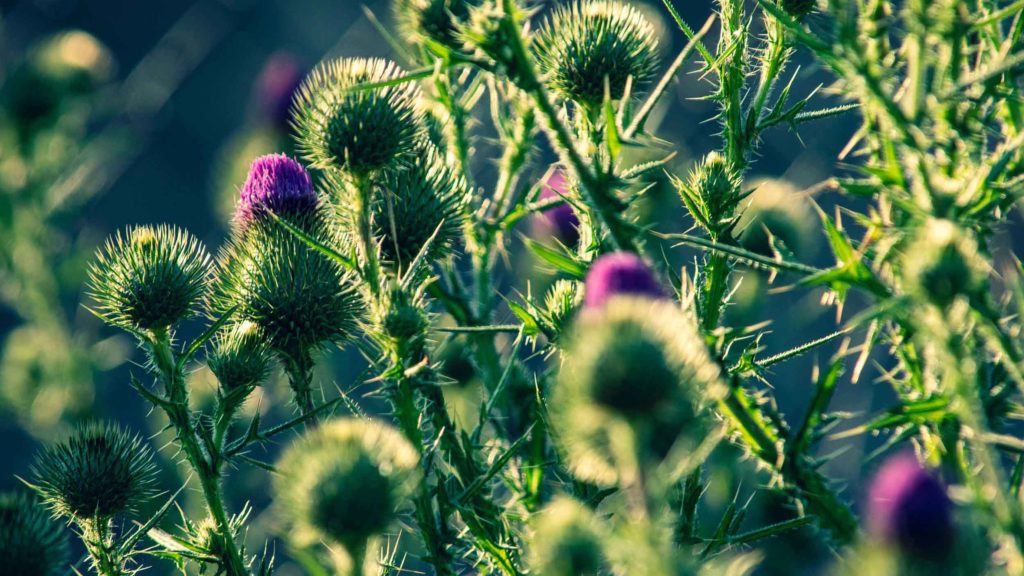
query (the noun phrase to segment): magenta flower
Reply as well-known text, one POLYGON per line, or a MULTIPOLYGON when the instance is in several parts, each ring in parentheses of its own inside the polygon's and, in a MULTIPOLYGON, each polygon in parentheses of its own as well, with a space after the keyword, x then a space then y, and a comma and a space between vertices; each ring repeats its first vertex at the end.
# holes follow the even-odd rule
POLYGON ((870 489, 867 507, 867 518, 870 531, 879 538, 894 545, 908 555, 924 558, 938 558, 947 553, 953 544, 954 530, 952 515, 952 504, 943 485, 930 473, 921 466, 913 454, 905 453, 890 458, 882 467, 875 477, 870 489))
POLYGON ((289 127, 290 113, 294 95, 300 86, 304 76, 303 70, 294 56, 286 52, 275 52, 266 62, 257 79, 255 89, 255 95, 261 116, 281 131, 287 131, 289 127))
POLYGON ((634 295, 658 299, 667 297, 666 292, 651 270, 639 256, 628 252, 617 252, 603 255, 593 262, 586 278, 584 304, 586 308, 600 308, 611 298, 618 295, 634 295))
POLYGON ((319 202, 309 174, 301 164, 283 154, 272 154, 259 157, 253 161, 246 181, 240 192, 240 197, 236 212, 236 220, 243 229, 253 222, 265 217, 268 211, 281 216, 291 216, 307 214, 315 210, 319 202))
MULTIPOLYGON (((579 229, 580 222, 571 205, 566 202, 547 209, 538 216, 539 223, 547 232, 553 235, 566 246, 574 246, 579 240, 579 229)), ((568 182, 561 170, 556 170, 543 186, 540 199, 545 200, 564 196, 568 190, 568 182)))

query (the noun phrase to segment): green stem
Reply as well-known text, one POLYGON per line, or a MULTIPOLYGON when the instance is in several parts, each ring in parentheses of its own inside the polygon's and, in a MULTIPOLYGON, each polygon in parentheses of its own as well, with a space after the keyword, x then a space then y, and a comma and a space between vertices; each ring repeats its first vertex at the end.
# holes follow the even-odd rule
POLYGON ((128 572, 124 565, 124 559, 117 553, 115 540, 112 535, 111 520, 94 519, 85 521, 80 525, 83 531, 83 542, 96 571, 101 576, 126 576, 128 572))
POLYGON ((363 260, 362 264, 365 283, 369 288, 371 294, 376 298, 380 291, 380 267, 376 243, 374 239, 372 228, 372 208, 373 190, 372 181, 367 177, 359 177, 354 179, 355 195, 356 224, 358 236, 360 254, 363 260))
POLYGON ((305 427, 309 429, 317 426, 319 422, 319 417, 315 412, 315 404, 313 400, 313 371, 315 364, 308 350, 301 350, 293 354, 283 355, 284 369, 288 377, 293 396, 301 415, 309 417, 305 420, 305 427))

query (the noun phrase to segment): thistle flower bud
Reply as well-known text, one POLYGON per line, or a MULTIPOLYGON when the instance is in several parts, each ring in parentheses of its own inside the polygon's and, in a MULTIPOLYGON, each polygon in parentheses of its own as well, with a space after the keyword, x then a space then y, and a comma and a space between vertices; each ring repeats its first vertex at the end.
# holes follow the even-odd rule
POLYGON ((317 168, 335 168, 355 177, 363 177, 384 169, 396 167, 411 155, 421 130, 421 121, 415 105, 419 92, 416 83, 408 81, 382 87, 362 88, 361 84, 382 83, 399 79, 405 73, 396 63, 381 59, 350 58, 332 61, 321 66, 311 74, 300 90, 295 111, 295 119, 300 149, 317 168))
POLYGON ((397 343, 402 343, 410 341, 422 341, 429 326, 429 320, 424 309, 423 303, 416 298, 399 289, 390 290, 387 304, 381 319, 380 324, 386 335, 397 343))
POLYGON ((948 220, 936 219, 925 223, 918 232, 917 238, 907 247, 904 268, 910 289, 916 291, 937 306, 947 308, 959 297, 976 297, 985 290, 986 273, 979 263, 978 246, 969 233, 948 220))
POLYGON ((530 546, 532 571, 547 576, 594 576, 605 573, 607 562, 603 548, 601 527, 592 512, 574 500, 561 496, 539 512, 530 546))
POLYGON ((592 309, 603 307, 608 300, 617 295, 631 295, 659 299, 666 297, 666 292, 651 270, 639 256, 626 252, 616 252, 603 255, 593 262, 587 275, 585 285, 585 308, 592 309))
POLYGON ((462 44, 459 38, 459 28, 469 16, 470 7, 480 5, 483 0, 395 0, 394 5, 395 16, 406 39, 415 44, 432 42, 449 49, 460 49, 462 44))
MULTIPOLYGON (((568 246, 575 246, 579 240, 579 230, 580 222, 572 206, 566 202, 547 209, 538 216, 535 221, 545 230, 556 237, 559 241, 568 246)), ((556 199, 566 196, 569 191, 569 183, 562 170, 556 170, 548 179, 543 186, 540 197, 541 200, 556 199)))
POLYGON ((545 297, 543 315, 544 323, 548 325, 546 331, 549 339, 556 340, 573 319, 582 299, 580 282, 562 279, 558 279, 551 287, 545 297))
POLYGON ((657 42, 654 28, 641 12, 632 6, 612 0, 576 0, 571 5, 557 9, 544 23, 538 33, 536 52, 542 70, 550 87, 567 99, 588 107, 597 107, 605 100, 606 84, 611 100, 618 100, 624 96, 628 81, 632 79, 634 87, 642 86, 654 77, 658 59, 657 42))
POLYGON ((706 228, 714 237, 734 224, 736 206, 749 194, 742 191, 740 179, 726 158, 717 152, 711 152, 697 165, 691 171, 686 182, 675 179, 674 183, 688 208, 700 224, 706 228))
POLYGON ((717 365, 713 362, 693 321, 675 304, 667 300, 617 296, 602 308, 581 316, 563 343, 563 365, 551 401, 552 419, 561 438, 570 467, 580 478, 602 484, 615 483, 618 474, 611 437, 623 422, 634 430, 643 449, 655 457, 663 457, 678 437, 685 432, 700 433, 703 423, 700 413, 706 400, 720 396, 723 390, 717 365))
POLYGON ((214 339, 207 355, 207 365, 219 381, 221 395, 224 400, 230 399, 236 405, 242 402, 254 388, 265 380, 270 370, 271 357, 264 337, 258 326, 250 321, 243 321, 221 331, 214 339))
POLYGON ((190 316, 206 289, 211 266, 211 261, 205 247, 187 231, 168 225, 135 227, 111 237, 97 254, 89 270, 89 292, 99 306, 99 310, 111 324, 135 330, 157 330, 166 328, 190 316))
POLYGON ((375 194, 372 207, 374 235, 380 239, 382 259, 386 262, 408 264, 415 258, 437 229, 437 234, 426 255, 428 262, 445 256, 460 233, 463 221, 463 208, 469 196, 469 188, 464 178, 449 168, 433 145, 422 144, 413 162, 407 169, 388 172, 381 180, 381 191, 375 194))
POLYGON ((504 74, 515 83, 521 79, 522 63, 515 53, 510 47, 518 43, 528 46, 530 39, 521 23, 527 19, 528 15, 520 10, 515 3, 511 3, 514 13, 505 12, 505 4, 500 1, 488 0, 470 9, 468 22, 461 28, 460 38, 476 59, 488 62, 491 68, 504 74))
POLYGON ((283 510, 297 530, 294 534, 299 541, 314 542, 324 538, 350 548, 363 546, 367 539, 382 532, 396 517, 396 511, 414 491, 420 479, 418 452, 395 430, 384 424, 367 420, 341 419, 324 424, 289 447, 279 461, 275 489, 283 510))
POLYGON ((242 231, 254 222, 268 218, 270 213, 287 218, 303 218, 317 211, 319 201, 310 177, 302 165, 283 154, 272 154, 259 157, 253 161, 247 178, 241 190, 235 218, 242 231))
POLYGON ((66 573, 69 553, 68 541, 59 522, 54 519, 35 497, 22 492, 0 492, 0 556, 3 560, 3 573, 15 576, 59 576, 66 573))
POLYGON ((154 493, 155 471, 151 450, 136 436, 131 435, 113 423, 95 423, 81 427, 64 441, 45 449, 38 454, 32 467, 35 489, 55 514, 77 520, 97 519, 104 520, 133 509, 150 498, 154 493))
POLYGON ((779 0, 782 7, 787 13, 795 18, 800 19, 817 9, 817 0, 779 0))
POLYGON ((294 56, 286 52, 275 52, 266 62, 257 79, 254 92, 261 116, 271 125, 279 131, 284 132, 288 131, 292 104, 304 77, 304 71, 294 56))
MULTIPOLYGON (((242 238, 233 239, 222 251, 218 259, 219 269, 207 303, 208 312, 212 318, 219 318, 234 308, 236 321, 253 323, 259 328, 272 349, 290 359, 297 359, 328 343, 340 343, 350 338, 362 313, 363 306, 350 273, 338 262, 313 249, 290 232, 277 225, 254 225, 242 238)), ((307 232, 328 245, 336 244, 331 234, 316 222, 323 214, 317 214, 307 232)))
POLYGON ((774 255, 772 238, 786 248, 798 253, 813 247, 811 237, 813 233, 813 224, 816 220, 807 199, 790 183, 782 180, 766 180, 757 184, 750 197, 749 204, 739 217, 737 227, 742 245, 749 250, 769 256, 774 255))
POLYGON ((890 458, 879 471, 870 487, 867 515, 870 530, 878 538, 897 547, 900 551, 912 557, 937 560, 948 554, 954 544, 954 528, 952 516, 952 504, 942 484, 919 464, 915 456, 908 453, 890 458))

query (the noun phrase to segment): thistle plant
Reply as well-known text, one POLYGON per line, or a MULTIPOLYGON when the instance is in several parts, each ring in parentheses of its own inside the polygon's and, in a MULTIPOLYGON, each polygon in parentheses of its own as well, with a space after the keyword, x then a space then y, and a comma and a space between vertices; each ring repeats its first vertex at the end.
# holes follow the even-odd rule
MULTIPOLYGON (((1024 2, 716 0, 714 16, 697 29, 664 0, 663 19, 679 28, 679 51, 663 63, 652 14, 624 0, 575 0, 547 9, 515 0, 398 0, 393 4, 399 35, 380 25, 401 61, 345 57, 324 62, 304 83, 290 113, 299 160, 281 153, 257 157, 241 186, 230 236, 213 264, 199 241, 174 226, 142 226, 113 237, 96 257, 89 284, 95 313, 136 338, 146 359, 131 385, 166 417, 175 450, 203 497, 204 510, 172 530, 156 527, 174 497, 143 527, 121 534, 112 520, 136 509, 151 492, 147 452, 132 436, 110 427, 86 428, 67 443, 44 451, 28 482, 82 534, 98 574, 119 574, 141 567, 141 537, 180 568, 236 575, 271 573, 274 558, 255 556, 250 527, 266 505, 278 521, 285 569, 313 574, 617 574, 671 576, 770 570, 780 539, 812 540, 838 574, 1024 574, 1023 443, 1018 437, 1024 365, 1019 316, 1024 309, 1023 269, 997 250, 1008 215, 1018 207, 1024 167, 1020 87, 1024 2), (860 123, 831 178, 805 195, 791 184, 758 179, 766 134, 836 117, 860 123), (684 159, 663 150, 671 127, 659 122, 673 82, 692 71, 712 105, 718 136, 711 147, 691 142, 684 159), (273 500, 229 510, 223 480, 247 463, 273 480, 273 500), (840 482, 840 442, 857 443, 868 469, 885 462, 865 488, 840 482), (277 368, 285 373, 297 413, 268 425, 250 398, 273 404, 277 368), (808 87, 791 63, 801 53, 833 76, 832 91, 808 87), (355 380, 325 387, 330 349, 344 346, 355 380), (788 386, 780 365, 807 354, 817 359, 808 386, 788 386), (191 371, 204 365, 217 382, 212 407, 192 401, 191 371), (734 296, 748 280, 767 304, 753 318, 735 313, 734 296), (803 342, 796 327, 805 306, 835 325, 803 342), (832 399, 866 395, 875 385, 892 404, 880 408, 867 398, 854 413, 832 399), (264 461, 258 449, 295 435, 278 458, 264 461), (827 246, 830 258, 813 260, 803 244, 827 246), (181 338, 190 322, 206 323, 198 337, 181 338), (770 299, 795 293, 802 308, 770 299)), ((52 542, 36 521, 25 521, 17 542, 52 542)))
POLYGON ((23 576, 54 576, 64 573, 69 554, 68 541, 61 525, 37 499, 24 491, 0 493, 0 550, 6 559, 5 570, 12 575, 23 576))

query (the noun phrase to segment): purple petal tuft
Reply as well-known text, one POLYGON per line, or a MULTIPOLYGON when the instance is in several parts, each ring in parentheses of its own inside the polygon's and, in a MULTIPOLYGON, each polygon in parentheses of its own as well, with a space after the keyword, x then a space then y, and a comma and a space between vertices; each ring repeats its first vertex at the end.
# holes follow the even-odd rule
POLYGON ((268 211, 281 216, 291 216, 312 213, 319 203, 309 174, 301 164, 283 154, 273 154, 260 157, 253 161, 248 177, 240 193, 240 200, 236 210, 236 219, 243 228, 255 221, 265 217, 268 211))
POLYGON ((870 489, 868 505, 868 522, 871 532, 881 539, 895 545, 903 552, 917 557, 936 558, 943 556, 953 546, 954 532, 952 517, 952 504, 943 485, 931 474, 920 465, 913 454, 905 453, 890 458, 876 475, 870 489))
POLYGON ((644 296, 657 299, 668 297, 666 292, 653 273, 640 257, 632 253, 624 252, 617 252, 601 256, 592 265, 586 277, 584 306, 591 309, 601 307, 611 298, 618 295, 644 296))
MULTIPOLYGON (((545 210, 539 217, 542 226, 564 244, 568 246, 575 246, 579 239, 579 220, 571 205, 565 203, 545 210)), ((548 179, 544 185, 540 197, 543 200, 564 196, 568 190, 568 182, 561 170, 556 170, 548 179)))
POLYGON ((255 88, 257 102, 263 118, 279 130, 287 132, 289 125, 290 113, 294 95, 300 86, 304 76, 303 70, 294 56, 286 52, 277 52, 268 59, 258 77, 255 88))

